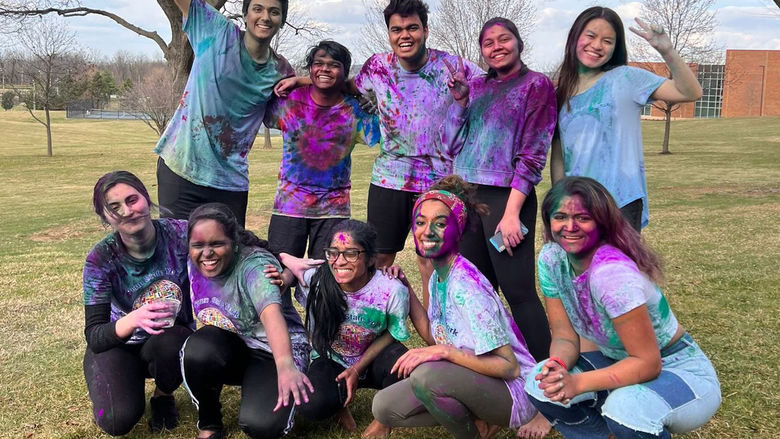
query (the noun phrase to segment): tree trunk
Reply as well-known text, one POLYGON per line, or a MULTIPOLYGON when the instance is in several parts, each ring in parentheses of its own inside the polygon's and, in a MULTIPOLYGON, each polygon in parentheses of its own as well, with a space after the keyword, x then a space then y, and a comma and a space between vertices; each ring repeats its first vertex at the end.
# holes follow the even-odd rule
POLYGON ((664 108, 665 118, 665 128, 663 142, 662 150, 661 154, 672 154, 669 150, 670 127, 672 108, 672 106, 667 103, 664 108))
POLYGON ((270 130, 267 126, 264 125, 264 149, 272 149, 270 130))
POLYGON ((48 105, 44 107, 46 123, 47 139, 47 156, 52 158, 53 152, 52 144, 51 121, 50 114, 48 105))

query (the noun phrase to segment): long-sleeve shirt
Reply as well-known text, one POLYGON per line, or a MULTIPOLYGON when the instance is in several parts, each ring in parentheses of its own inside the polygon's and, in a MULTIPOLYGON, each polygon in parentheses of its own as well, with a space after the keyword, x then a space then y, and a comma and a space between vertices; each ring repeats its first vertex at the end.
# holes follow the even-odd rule
POLYGON ((450 106, 442 134, 442 140, 454 156, 454 173, 471 183, 502 187, 511 187, 525 194, 540 182, 556 123, 556 104, 553 85, 547 77, 537 72, 526 71, 504 80, 494 79, 486 80, 484 76, 470 80, 469 105, 465 109, 454 101, 450 106))
MULTIPOLYGON (((450 74, 445 63, 445 59, 452 65, 459 65, 457 56, 433 49, 428 49, 428 60, 418 71, 406 71, 400 65, 397 56, 392 53, 376 54, 367 60, 359 73, 354 79, 356 86, 361 93, 372 93, 376 96, 380 120, 381 138, 381 150, 375 161, 371 183, 385 188, 410 192, 424 192, 436 181, 452 173, 452 159, 446 152, 441 143, 440 129, 444 121, 445 110, 452 100, 447 84, 450 74)), ((482 73, 478 66, 463 60, 466 78, 482 73)))

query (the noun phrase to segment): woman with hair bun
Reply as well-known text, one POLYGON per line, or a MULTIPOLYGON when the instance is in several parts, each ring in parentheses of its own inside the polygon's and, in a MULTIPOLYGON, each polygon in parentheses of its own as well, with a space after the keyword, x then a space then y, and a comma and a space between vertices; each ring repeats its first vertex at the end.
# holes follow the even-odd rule
POLYGON ((391 427, 408 427, 442 425, 456 438, 473 438, 486 431, 487 425, 517 427, 530 421, 537 413, 523 392, 524 378, 534 363, 522 335, 491 285, 475 266, 458 252, 461 237, 469 225, 470 211, 486 214, 485 205, 475 204, 472 186, 456 176, 445 178, 419 197, 414 207, 413 234, 418 254, 431 260, 435 272, 429 282, 430 300, 426 316, 419 308, 411 307, 410 314, 417 330, 429 346, 410 350, 398 359, 391 371, 407 378, 378 392, 373 401, 373 412, 376 419, 391 427))

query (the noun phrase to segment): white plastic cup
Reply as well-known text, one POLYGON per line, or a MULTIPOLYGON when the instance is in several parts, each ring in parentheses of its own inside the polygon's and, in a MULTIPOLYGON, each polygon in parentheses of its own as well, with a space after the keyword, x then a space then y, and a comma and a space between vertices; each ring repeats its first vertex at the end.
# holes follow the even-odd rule
POLYGON ((162 328, 168 328, 173 327, 177 316, 181 306, 181 301, 175 298, 169 297, 165 297, 154 302, 157 303, 163 303, 167 305, 167 309, 160 310, 160 312, 168 311, 171 315, 168 317, 156 319, 156 321, 161 322, 165 324, 162 328))

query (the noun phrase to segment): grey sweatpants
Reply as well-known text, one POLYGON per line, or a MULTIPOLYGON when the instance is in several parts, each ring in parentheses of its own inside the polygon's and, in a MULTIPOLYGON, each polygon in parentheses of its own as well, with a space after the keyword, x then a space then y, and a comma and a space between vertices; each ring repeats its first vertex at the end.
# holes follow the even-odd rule
POLYGON ((472 419, 477 418, 494 425, 509 426, 513 401, 504 380, 486 376, 447 361, 425 362, 416 368, 409 377, 378 392, 374 397, 372 411, 377 420, 390 427, 410 427, 443 425, 455 438, 469 439, 478 438, 479 434, 472 419))

